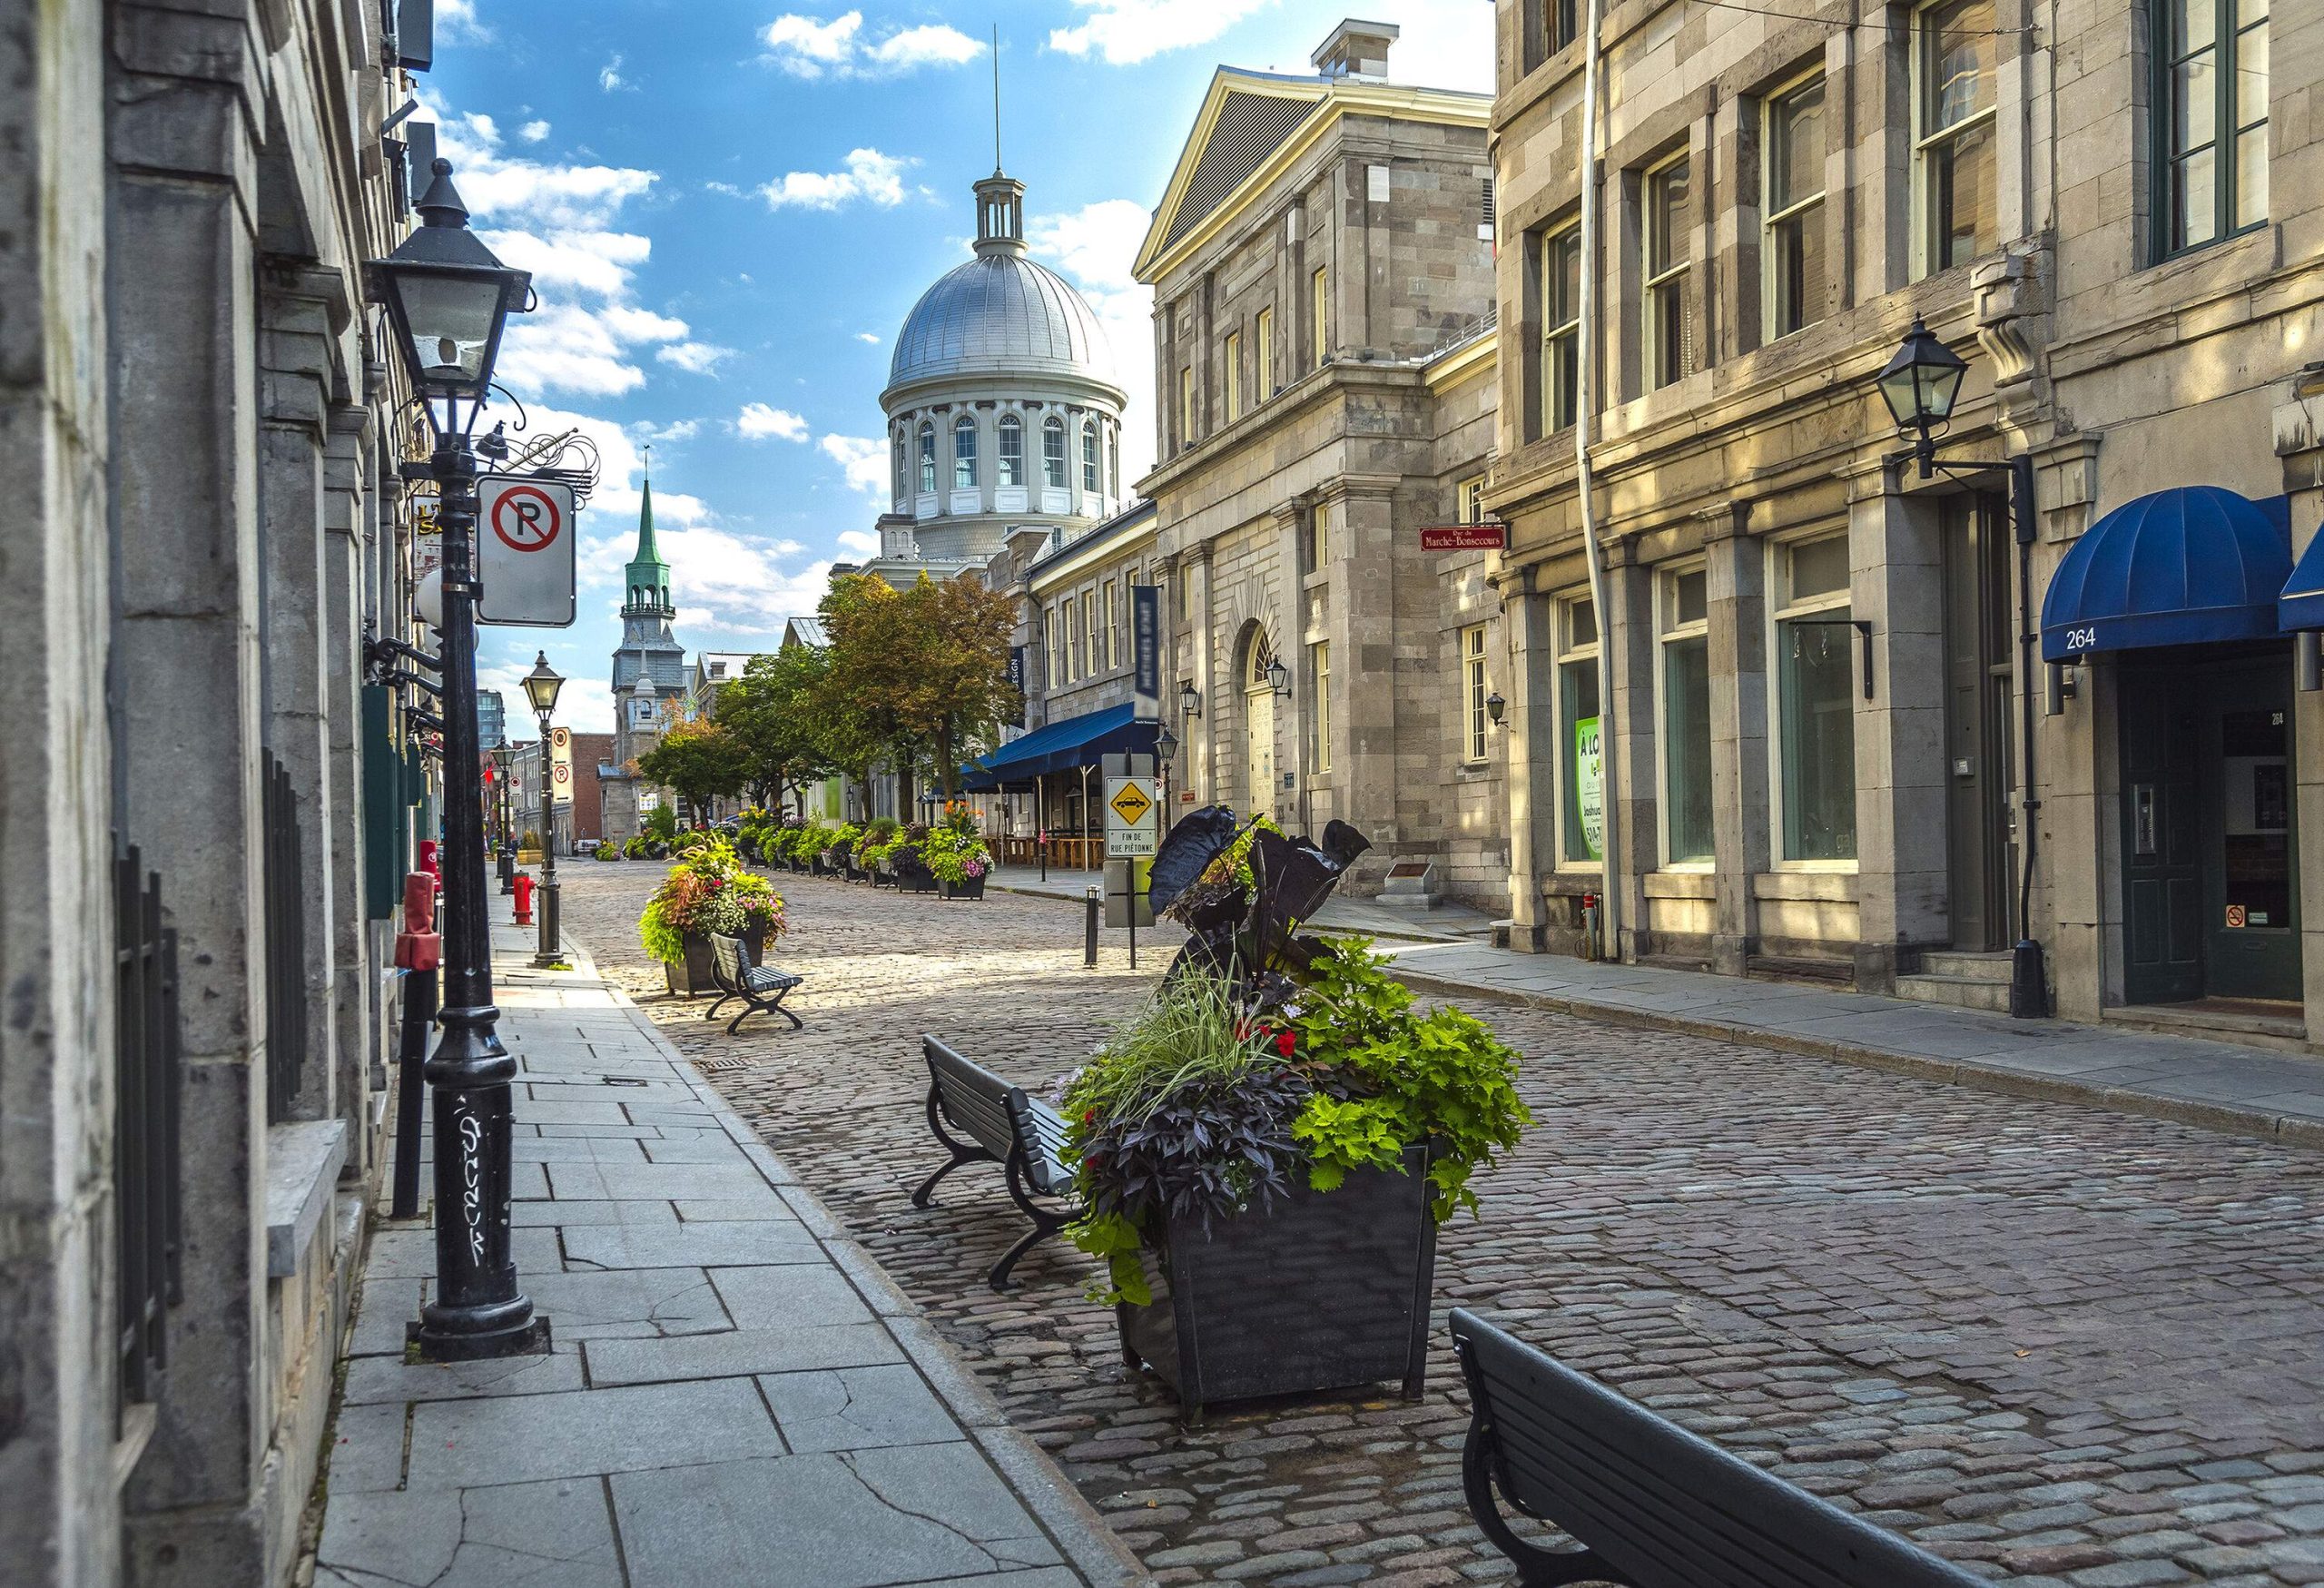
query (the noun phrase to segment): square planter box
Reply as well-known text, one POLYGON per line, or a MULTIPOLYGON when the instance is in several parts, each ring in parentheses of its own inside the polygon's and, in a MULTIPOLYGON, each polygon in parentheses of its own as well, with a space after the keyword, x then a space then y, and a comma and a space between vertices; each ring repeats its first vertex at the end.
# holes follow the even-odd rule
POLYGON ((959 883, 946 882, 941 884, 941 897, 948 899, 983 900, 986 877, 978 876, 959 883))
MULTIPOLYGON (((707 933, 685 932, 684 965, 665 964, 665 978, 672 995, 694 996, 717 991, 712 946, 707 933)), ((760 923, 745 932, 743 940, 749 949, 754 964, 763 952, 767 928, 760 923)))
POLYGON ((1395 1379, 1409 1400, 1423 1391, 1433 1289, 1436 1224, 1430 1212, 1426 1147, 1407 1149, 1404 1172, 1359 1171, 1334 1193, 1317 1194, 1302 1184, 1265 1209, 1216 1223, 1206 1238, 1198 1221, 1172 1219, 1158 1250, 1150 1246, 1141 1257, 1155 1299, 1151 1305, 1117 1307, 1124 1361, 1149 1367, 1177 1394, 1187 1422, 1199 1422, 1208 1403, 1344 1389, 1395 1379))

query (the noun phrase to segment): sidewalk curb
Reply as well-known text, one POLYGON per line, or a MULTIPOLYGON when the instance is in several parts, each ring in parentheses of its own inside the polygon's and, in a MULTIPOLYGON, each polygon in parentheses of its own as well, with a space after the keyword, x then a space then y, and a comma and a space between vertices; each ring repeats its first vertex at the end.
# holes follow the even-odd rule
POLYGON ((1009 1424, 997 1401, 862 1246, 846 1236, 843 1227, 765 1144, 692 1062, 683 1056, 628 993, 597 971, 593 954, 568 932, 564 946, 578 972, 596 976, 655 1050, 675 1067, 693 1092, 829 1255, 962 1429, 1050 1538, 1068 1564, 1094 1588, 1148 1588, 1153 1581, 1135 1554, 1082 1496, 1049 1455, 1009 1424))
POLYGON ((1397 978, 1414 989, 1468 997, 1494 997, 1602 1024, 1678 1033, 1828 1060, 1995 1093, 2079 1104, 2309 1149, 2324 1148, 2324 1122, 2269 1112, 2013 1070, 1972 1060, 1939 1060, 1817 1039, 1627 1008, 1560 995, 1497 987, 1433 973, 1393 968, 1397 978))

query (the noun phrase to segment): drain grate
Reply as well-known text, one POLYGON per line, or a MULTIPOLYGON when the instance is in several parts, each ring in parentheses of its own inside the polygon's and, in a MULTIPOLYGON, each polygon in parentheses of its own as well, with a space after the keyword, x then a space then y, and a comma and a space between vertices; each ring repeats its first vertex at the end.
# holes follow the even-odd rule
POLYGON ((697 1069, 707 1075, 743 1070, 751 1068, 751 1060, 743 1058, 697 1059, 693 1061, 697 1069))

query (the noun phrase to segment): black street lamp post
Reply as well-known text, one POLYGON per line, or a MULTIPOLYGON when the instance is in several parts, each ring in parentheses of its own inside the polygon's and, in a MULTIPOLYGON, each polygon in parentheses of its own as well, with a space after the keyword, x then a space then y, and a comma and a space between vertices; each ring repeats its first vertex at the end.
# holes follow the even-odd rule
POLYGON ((494 844, 501 894, 506 897, 514 893, 514 846, 510 829, 513 817, 513 791, 511 781, 514 755, 513 748, 504 744, 489 752, 495 773, 497 839, 494 844))
MULTIPOLYGON (((2032 550, 2037 531, 2034 469, 2030 456, 2006 459, 2012 520, 2019 554, 2021 715, 2024 745, 2018 775, 2022 830, 2018 910, 2019 938, 2014 948, 2010 1012, 2014 1018, 2041 1018, 2049 1011, 2043 949, 2033 934, 2031 898, 2038 842, 2035 767, 2034 685, 2037 633, 2032 583, 2032 550)), ((1937 460, 1937 438, 1948 428, 1968 366, 1915 317, 1904 342, 1876 381, 1901 436, 1911 441, 1920 478, 1927 480, 1940 469, 1950 474, 1989 473, 1993 465, 1953 466, 1937 460)))
POLYGON ((1163 811, 1162 827, 1166 830, 1172 824, 1171 781, 1175 758, 1179 747, 1179 740, 1166 722, 1160 726, 1156 738, 1155 752, 1159 765, 1163 811))
POLYGON ((540 733, 539 748, 542 769, 542 810, 543 897, 540 913, 538 947, 533 963, 542 969, 562 962, 559 889, 556 868, 555 787, 551 716, 564 679, 548 666, 544 650, 538 654, 535 669, 523 679, 523 686, 538 718, 540 733))
POLYGON ((441 600, 444 764, 444 993, 438 1045, 423 1069, 433 1103, 437 1276, 432 1297, 407 1333, 424 1358, 439 1362, 546 1351, 549 1327, 519 1287, 510 1244, 513 1059, 497 1036, 492 982, 475 667, 477 459, 469 437, 490 389, 492 370, 507 314, 530 306, 530 275, 502 265, 471 232, 447 160, 438 159, 430 185, 416 205, 424 223, 388 257, 367 264, 370 298, 382 305, 435 441, 427 470, 437 483, 442 547, 441 600))

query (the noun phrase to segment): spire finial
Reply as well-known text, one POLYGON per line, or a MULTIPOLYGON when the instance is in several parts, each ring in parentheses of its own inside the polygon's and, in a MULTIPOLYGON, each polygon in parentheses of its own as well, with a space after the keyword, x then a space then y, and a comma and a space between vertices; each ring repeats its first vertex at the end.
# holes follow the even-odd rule
POLYGON ((996 21, 992 27, 992 46, 993 90, 995 129, 995 168, 997 175, 1003 170, 1001 125, 1000 77, 999 61, 998 26, 996 21))

